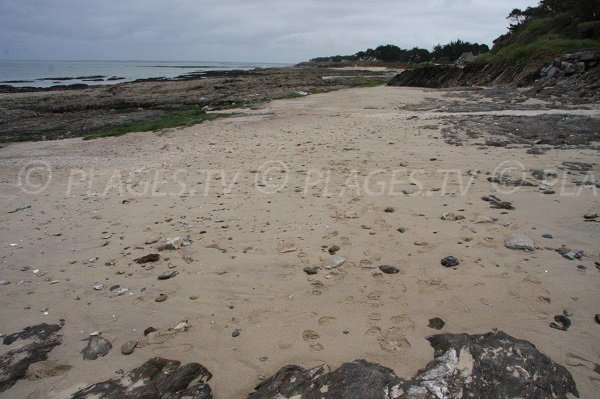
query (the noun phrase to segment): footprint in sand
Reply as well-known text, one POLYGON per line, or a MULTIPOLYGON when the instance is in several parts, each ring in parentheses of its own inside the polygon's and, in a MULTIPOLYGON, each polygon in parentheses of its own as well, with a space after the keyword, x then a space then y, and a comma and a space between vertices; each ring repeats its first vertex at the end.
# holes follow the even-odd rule
POLYGON ((408 350, 411 346, 409 342, 406 338, 403 333, 403 329, 396 327, 391 327, 378 337, 378 342, 381 348, 385 351, 389 352, 396 351, 408 350))

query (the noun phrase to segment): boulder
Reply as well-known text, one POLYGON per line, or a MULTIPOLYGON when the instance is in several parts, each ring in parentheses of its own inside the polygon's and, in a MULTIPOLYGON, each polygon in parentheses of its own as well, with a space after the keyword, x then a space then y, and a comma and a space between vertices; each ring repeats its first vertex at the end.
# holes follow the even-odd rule
POLYGON ((579 396, 576 385, 569 371, 538 351, 535 346, 527 341, 517 339, 503 332, 495 332, 481 335, 455 334, 442 334, 427 338, 434 349, 434 358, 424 369, 411 379, 399 378, 391 369, 363 360, 357 360, 344 364, 330 373, 324 365, 309 370, 293 365, 284 366, 275 375, 259 384, 248 399, 292 398, 351 399, 406 399, 413 398, 428 399, 451 398, 541 398, 565 399, 571 395, 579 396))

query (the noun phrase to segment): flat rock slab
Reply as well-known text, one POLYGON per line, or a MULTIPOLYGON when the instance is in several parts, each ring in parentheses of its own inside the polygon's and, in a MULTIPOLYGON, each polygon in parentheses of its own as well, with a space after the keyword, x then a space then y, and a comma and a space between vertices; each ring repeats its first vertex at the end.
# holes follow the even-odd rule
POLYGON ((12 387, 20 379, 24 378, 30 365, 46 360, 49 352, 55 347, 62 343, 62 336, 57 334, 62 326, 43 323, 34 326, 25 328, 20 332, 6 336, 3 341, 3 345, 11 345, 19 341, 26 341, 29 342, 0 356, 0 393, 12 387))
POLYGON ((211 387, 206 383, 212 378, 212 374, 203 366, 198 363, 189 363, 183 366, 177 361, 157 357, 149 360, 140 366, 130 371, 121 378, 109 380, 92 385, 73 394, 72 399, 96 399, 100 398, 139 399, 179 399, 183 398, 200 399, 212 399, 211 387))
POLYGON ((535 346, 527 341, 517 339, 501 332, 480 335, 456 334, 441 334, 428 338, 435 351, 435 357, 424 370, 409 380, 398 377, 391 369, 362 360, 344 364, 330 373, 324 365, 309 370, 293 365, 284 366, 275 375, 259 384, 248 399, 287 398, 356 399, 392 399, 413 398, 428 399, 451 398, 542 398, 565 399, 571 394, 578 396, 576 385, 570 373, 537 350, 535 346))
POLYGON ((526 235, 522 233, 514 233, 505 238, 505 245, 507 248, 515 250, 534 251, 535 247, 535 243, 526 235))

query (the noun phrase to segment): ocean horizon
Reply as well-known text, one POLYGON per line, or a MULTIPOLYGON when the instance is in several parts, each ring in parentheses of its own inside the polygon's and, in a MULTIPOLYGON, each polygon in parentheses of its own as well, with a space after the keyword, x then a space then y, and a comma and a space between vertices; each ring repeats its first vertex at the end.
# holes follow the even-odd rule
POLYGON ((105 61, 83 60, 0 60, 0 85, 8 85, 16 87, 49 87, 59 85, 83 84, 92 85, 101 85, 135 81, 139 79, 171 79, 185 75, 205 73, 211 71, 249 70, 257 68, 282 67, 292 65, 283 63, 240 62, 191 61, 115 60, 105 61))

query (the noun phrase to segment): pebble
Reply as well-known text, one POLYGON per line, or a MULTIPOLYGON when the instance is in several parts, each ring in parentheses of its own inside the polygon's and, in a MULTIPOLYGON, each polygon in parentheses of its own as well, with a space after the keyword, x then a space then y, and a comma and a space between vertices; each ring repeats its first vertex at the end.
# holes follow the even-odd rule
POLYGON ((584 219, 588 220, 592 220, 598 218, 598 213, 594 213, 590 212, 584 215, 584 219))
POLYGON ((307 274, 310 275, 314 275, 318 273, 319 268, 315 266, 316 267, 306 267, 302 270, 307 274))
POLYGON ((386 265, 383 265, 379 266, 379 268, 383 273, 388 274, 394 274, 399 273, 399 269, 393 266, 386 265))
POLYGON ((5 280, 0 280, 0 286, 9 285, 10 283, 9 281, 5 280))
POLYGON ((331 255, 335 255, 340 249, 340 247, 336 245, 332 245, 328 250, 328 251, 331 255))
POLYGON ((333 269, 337 268, 341 266, 346 262, 346 258, 339 256, 333 256, 335 257, 326 260, 321 264, 322 268, 327 269, 333 269))
POLYGON ((517 232, 510 235, 505 239, 505 246, 510 249, 515 250, 532 251, 535 249, 535 245, 533 241, 526 235, 522 233, 517 232))
POLYGON ((600 314, 596 314, 594 320, 595 318, 596 323, 600 324, 600 314))
POLYGON ((156 297, 155 302, 162 302, 166 301, 167 297, 167 295, 163 293, 162 293, 156 297))
POLYGON ((239 329, 235 329, 232 333, 232 337, 234 337, 234 338, 239 336, 240 335, 240 331, 239 329))
POLYGON ((428 327, 433 329, 440 330, 444 327, 445 323, 441 318, 437 317, 434 318, 430 319, 429 320, 428 327))
POLYGON ((121 346, 121 353, 124 355, 129 355, 133 353, 135 348, 137 344, 137 341, 133 340, 130 340, 126 342, 121 346))
POLYGON ((104 284, 100 283, 96 283, 98 284, 95 284, 93 288, 98 291, 102 290, 104 288, 104 284))
POLYGON ((546 239, 553 239, 553 236, 551 234, 545 233, 547 234, 543 234, 542 237, 546 239))
POLYGON ((391 207, 386 207, 384 210, 384 212, 388 213, 392 213, 395 212, 395 208, 391 207))
POLYGON ((403 227, 400 227, 396 230, 401 233, 405 233, 407 229, 403 227))
POLYGON ((139 264, 142 264, 150 262, 155 262, 159 260, 160 260, 160 254, 149 254, 142 257, 134 259, 134 263, 135 262, 139 264))
POLYGON ((445 267, 452 267, 457 266, 459 265, 459 261, 456 257, 452 256, 447 256, 441 260, 441 265, 445 267))
POLYGON ((178 274, 177 273, 177 272, 173 270, 169 270, 160 274, 158 277, 159 280, 166 280, 171 278, 178 274))
POLYGON ((563 315, 556 315, 554 318, 555 322, 550 323, 550 327, 559 330, 563 331, 567 331, 571 325, 571 321, 570 320, 567 316, 563 315))

